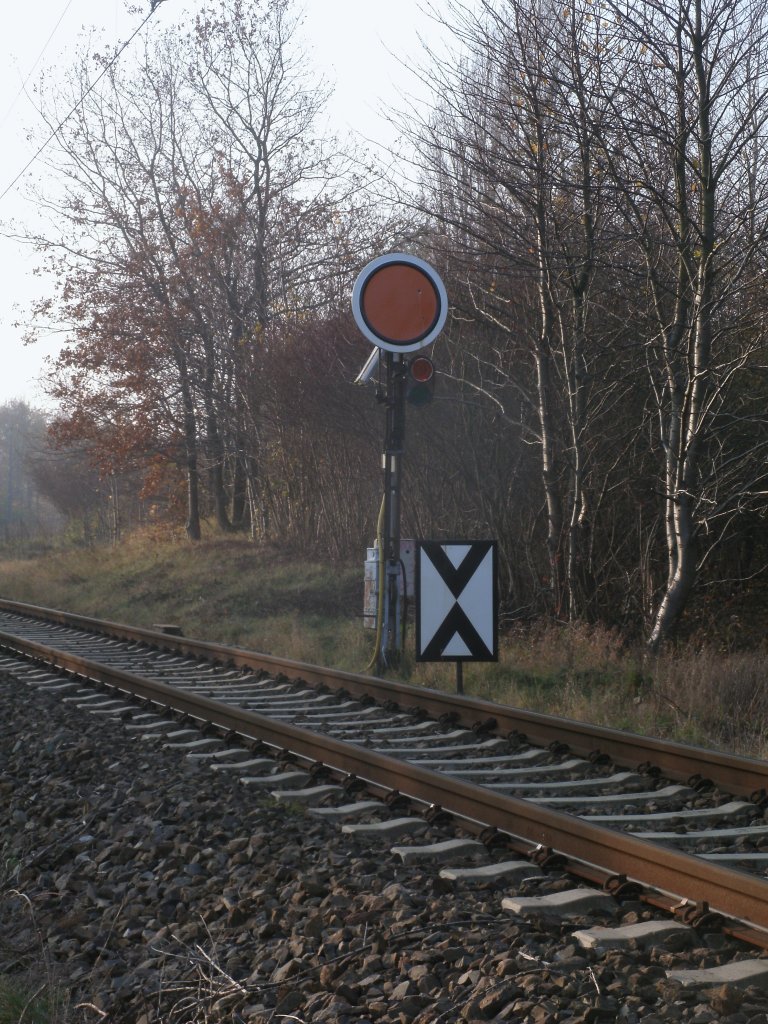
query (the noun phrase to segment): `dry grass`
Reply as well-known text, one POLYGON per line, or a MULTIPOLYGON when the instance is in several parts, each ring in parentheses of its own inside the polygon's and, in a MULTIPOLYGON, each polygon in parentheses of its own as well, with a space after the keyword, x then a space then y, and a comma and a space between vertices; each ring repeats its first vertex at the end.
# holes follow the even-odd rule
POLYGON ((66 994, 59 985, 48 977, 42 977, 33 970, 20 975, 0 975, 0 1024, 68 1024, 72 1020, 70 1004, 66 994))
POLYGON ((84 1017, 72 1003, 71 993, 61 970, 48 953, 44 938, 37 925, 31 900, 25 894, 7 887, 0 898, 0 917, 12 923, 9 934, 4 933, 0 948, 0 1024, 78 1024, 84 1017))
POLYGON ((504 642, 499 664, 491 666, 473 666, 465 676, 465 688, 476 695, 533 710, 612 727, 761 758, 768 756, 768 697, 765 658, 761 653, 723 654, 716 650, 672 649, 652 659, 643 648, 626 648, 618 632, 578 624, 565 626, 546 626, 512 635, 504 642))
POLYGON ((768 755, 768 690, 766 686, 766 661, 764 655, 743 653, 724 656, 707 652, 697 652, 676 657, 660 658, 654 667, 652 693, 666 702, 674 719, 676 733, 692 742, 700 742, 733 752, 765 759, 768 755))
MULTIPOLYGON (((0 562, 0 595, 138 625, 177 622, 187 635, 233 644, 299 660, 362 672, 371 654, 373 632, 362 629, 362 564, 332 564, 314 561, 276 547, 257 547, 240 538, 211 538, 194 547, 178 536, 136 535, 117 548, 58 553, 39 560, 0 562)), ((465 666, 465 692, 529 709, 761 757, 768 755, 768 694, 765 687, 764 655, 726 653, 692 645, 651 660, 642 649, 628 647, 617 631, 582 625, 545 625, 513 631, 502 639, 500 663, 465 666)), ((452 664, 416 665, 407 653, 398 675, 418 684, 452 692, 455 686, 455 670, 452 664)))

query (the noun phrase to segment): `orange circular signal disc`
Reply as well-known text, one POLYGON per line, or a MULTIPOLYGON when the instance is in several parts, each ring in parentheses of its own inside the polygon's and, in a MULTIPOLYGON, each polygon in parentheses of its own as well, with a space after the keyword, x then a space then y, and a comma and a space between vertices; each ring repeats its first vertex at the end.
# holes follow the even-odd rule
POLYGON ((377 336, 390 342, 406 344, 416 342, 427 335, 434 327, 440 314, 440 298, 430 277, 417 267, 409 264, 393 262, 382 266, 371 274, 363 289, 361 297, 361 311, 369 327, 377 336))

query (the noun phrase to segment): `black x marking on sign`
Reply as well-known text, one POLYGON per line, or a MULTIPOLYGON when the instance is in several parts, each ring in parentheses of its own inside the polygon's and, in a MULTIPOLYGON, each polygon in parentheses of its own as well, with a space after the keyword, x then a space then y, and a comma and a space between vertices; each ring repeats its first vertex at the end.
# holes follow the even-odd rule
POLYGON ((496 660, 497 612, 495 582, 495 543, 486 541, 442 543, 425 541, 420 543, 417 558, 417 661, 463 660, 496 660), (488 577, 489 590, 480 605, 481 619, 472 621, 472 608, 467 612, 460 602, 461 596, 490 553, 493 560, 493 570, 488 577), (468 550, 457 567, 445 550, 464 546, 468 550), (465 648, 465 654, 446 653, 455 636, 465 648), (432 589, 424 591, 423 570, 426 563, 432 563, 429 575, 432 589), (446 609, 444 616, 440 622, 435 621, 436 613, 441 605, 446 609), (439 579, 439 585, 435 586, 435 573, 439 579), (429 602, 438 601, 437 607, 429 602))

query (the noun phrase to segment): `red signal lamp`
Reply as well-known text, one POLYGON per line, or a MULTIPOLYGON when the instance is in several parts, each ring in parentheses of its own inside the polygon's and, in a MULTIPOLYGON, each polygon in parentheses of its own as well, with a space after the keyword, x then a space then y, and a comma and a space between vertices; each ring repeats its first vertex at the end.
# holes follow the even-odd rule
POLYGON ((426 405, 432 401, 433 397, 435 378, 435 370, 432 362, 427 356, 419 355, 411 359, 407 365, 406 390, 406 400, 416 406, 426 405))

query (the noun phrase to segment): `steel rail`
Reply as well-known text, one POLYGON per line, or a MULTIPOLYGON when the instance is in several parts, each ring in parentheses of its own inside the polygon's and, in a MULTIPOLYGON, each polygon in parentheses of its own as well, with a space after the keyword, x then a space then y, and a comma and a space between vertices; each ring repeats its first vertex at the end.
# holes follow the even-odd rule
POLYGON ((501 734, 524 734, 532 744, 546 746, 553 742, 564 744, 582 758, 602 753, 618 765, 635 768, 642 764, 651 765, 668 778, 685 783, 697 776, 707 779, 728 793, 747 799, 768 789, 768 762, 524 710, 472 697, 453 695, 436 690, 286 659, 234 647, 170 635, 156 630, 128 626, 32 605, 0 599, 0 609, 49 620, 65 626, 101 633, 117 639, 138 641, 188 656, 225 662, 234 666, 299 678, 309 684, 343 688, 355 697, 368 696, 378 701, 394 700, 403 708, 420 708, 437 718, 447 714, 453 716, 457 724, 470 728, 485 721, 495 720, 495 731, 501 734))
POLYGON ((346 743, 182 690, 8 634, 0 633, 0 647, 124 692, 240 736, 258 740, 280 750, 287 750, 307 761, 359 779, 381 790, 396 790, 411 799, 437 807, 471 824, 493 828, 520 841, 530 854, 539 848, 560 852, 571 864, 584 865, 583 875, 594 879, 627 878, 673 898, 660 901, 668 910, 676 899, 708 904, 711 910, 737 920, 729 930, 761 945, 768 946, 768 881, 589 823, 583 819, 460 781, 357 745, 346 743), (753 929, 761 933, 755 941, 753 929))

